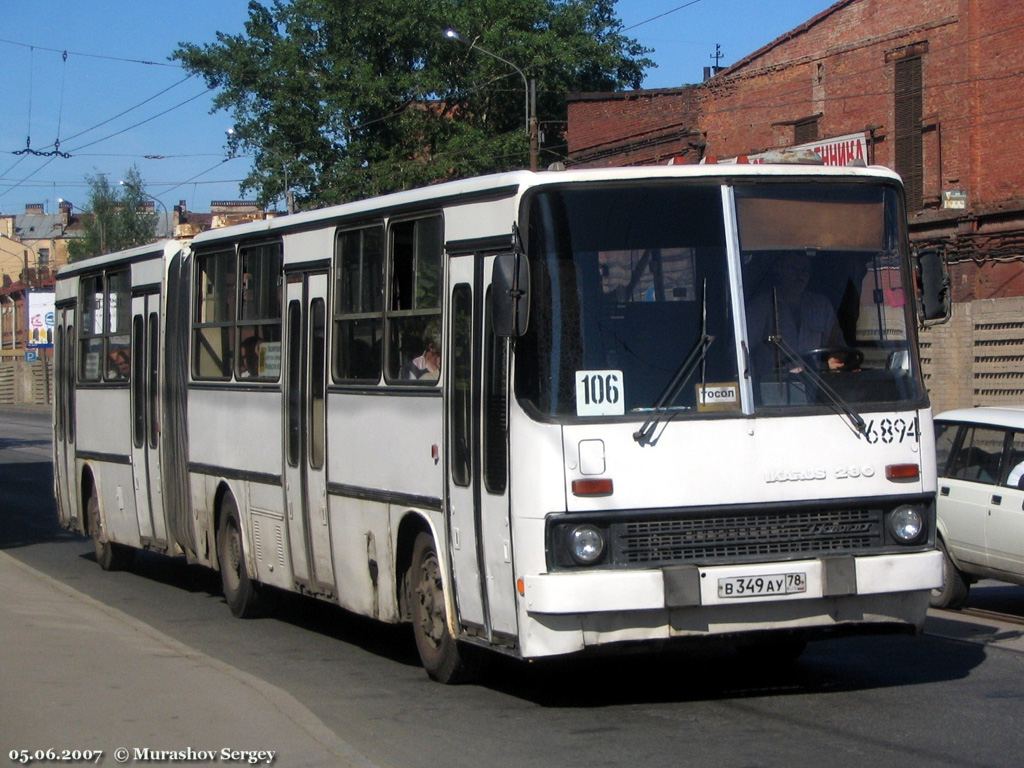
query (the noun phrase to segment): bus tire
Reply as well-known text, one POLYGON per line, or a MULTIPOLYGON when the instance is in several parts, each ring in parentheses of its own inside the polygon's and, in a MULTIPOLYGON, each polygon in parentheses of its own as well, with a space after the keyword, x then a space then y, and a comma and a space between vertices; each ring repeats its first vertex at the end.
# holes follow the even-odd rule
POLYGON ((475 671, 467 656, 467 649, 452 636, 448 626, 441 568, 433 538, 429 533, 419 532, 415 540, 408 582, 410 590, 413 631, 418 652, 425 670, 431 679, 447 684, 456 684, 469 681, 474 675, 475 671))
POLYGON ((944 541, 940 537, 936 545, 943 557, 943 579, 941 588, 931 590, 930 601, 930 607, 957 610, 965 605, 969 591, 969 583, 950 558, 944 541))
POLYGON ((217 540, 217 551, 220 569, 222 588, 225 599, 233 615, 239 618, 251 618, 259 614, 259 595, 257 586, 249 577, 245 562, 243 539, 237 505, 229 492, 223 498, 217 540))
POLYGON ((135 551, 130 547, 110 541, 104 529, 95 485, 91 487, 86 510, 88 531, 93 542, 95 557, 97 562, 103 570, 108 571, 124 570, 131 565, 135 551))

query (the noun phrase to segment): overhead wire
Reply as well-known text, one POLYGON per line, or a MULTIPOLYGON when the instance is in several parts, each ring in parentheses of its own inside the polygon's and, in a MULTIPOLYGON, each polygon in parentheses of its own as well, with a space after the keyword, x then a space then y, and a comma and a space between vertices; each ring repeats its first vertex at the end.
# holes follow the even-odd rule
POLYGON ((674 8, 629 26, 623 27, 620 31, 625 32, 647 24, 681 10, 694 5, 702 1, 703 0, 690 0, 690 1, 674 8))
POLYGON ((50 48, 8 39, 0 38, 0 43, 26 48, 58 53, 67 53, 83 57, 107 60, 151 66, 157 66, 171 68, 181 69, 183 65, 170 62, 161 62, 146 60, 118 57, 105 54, 98 54, 79 51, 69 51, 65 49, 50 48))

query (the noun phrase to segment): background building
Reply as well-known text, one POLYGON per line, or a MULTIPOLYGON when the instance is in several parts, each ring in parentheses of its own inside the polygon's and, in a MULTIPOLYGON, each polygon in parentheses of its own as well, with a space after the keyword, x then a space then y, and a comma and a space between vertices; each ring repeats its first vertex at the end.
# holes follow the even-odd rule
POLYGON ((941 249, 950 264, 954 304, 951 323, 922 333, 925 371, 935 408, 1023 401, 1024 392, 1024 4, 1016 0, 843 0, 697 86, 624 94, 573 94, 568 101, 569 165, 578 167, 697 161, 744 156, 801 145, 818 146, 828 162, 843 163, 863 152, 866 162, 893 167, 905 180, 911 238, 915 247, 941 249))
MULTIPOLYGON (((39 328, 40 317, 45 319, 46 296, 52 297, 56 271, 68 263, 68 244, 72 240, 83 236, 85 223, 91 215, 62 199, 55 214, 46 213, 44 204, 28 204, 22 214, 0 214, 0 404, 25 403, 49 403, 52 396, 52 346, 48 345, 45 327, 39 328)), ((156 210, 154 201, 143 202, 144 212, 158 215, 156 236, 188 239, 207 229, 252 221, 276 215, 249 201, 214 201, 208 213, 189 212, 183 199, 170 213, 156 210)))

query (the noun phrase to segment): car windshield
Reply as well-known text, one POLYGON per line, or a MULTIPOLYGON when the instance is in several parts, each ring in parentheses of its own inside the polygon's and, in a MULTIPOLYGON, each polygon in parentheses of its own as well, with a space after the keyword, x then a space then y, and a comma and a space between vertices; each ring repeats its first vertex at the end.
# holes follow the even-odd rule
POLYGON ((762 409, 824 403, 826 388, 854 406, 918 399, 920 395, 919 379, 912 369, 913 320, 908 301, 908 278, 898 217, 902 214, 896 189, 875 184, 832 183, 825 185, 794 184, 750 185, 736 188, 736 208, 741 257, 750 364, 755 406, 762 409))

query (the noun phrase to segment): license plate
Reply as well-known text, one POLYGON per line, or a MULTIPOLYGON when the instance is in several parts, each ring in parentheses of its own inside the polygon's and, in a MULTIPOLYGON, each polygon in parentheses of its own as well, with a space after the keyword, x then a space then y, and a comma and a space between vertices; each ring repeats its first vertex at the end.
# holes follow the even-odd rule
POLYGON ((805 573, 801 572, 796 573, 774 574, 759 576, 745 576, 722 578, 718 579, 718 597, 723 598, 735 598, 769 596, 786 595, 807 592, 807 578, 805 573))

